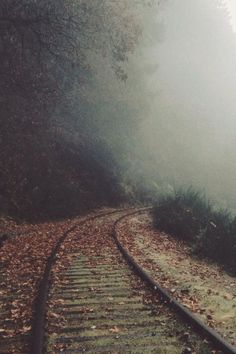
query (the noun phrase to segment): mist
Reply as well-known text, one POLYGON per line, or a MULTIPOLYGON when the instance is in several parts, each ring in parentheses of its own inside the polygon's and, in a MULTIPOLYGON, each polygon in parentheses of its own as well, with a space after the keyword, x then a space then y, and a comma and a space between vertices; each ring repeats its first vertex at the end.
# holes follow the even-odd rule
POLYGON ((235 102, 236 84, 235 64, 236 60, 236 35, 233 29, 229 11, 226 6, 219 6, 219 2, 212 0, 186 0, 180 1, 172 0, 165 3, 155 11, 151 10, 146 16, 143 37, 135 56, 131 58, 127 85, 138 94, 136 104, 139 109, 138 115, 140 120, 138 143, 135 148, 143 162, 143 174, 148 181, 153 180, 154 164, 157 176, 156 181, 173 186, 186 185, 192 185, 203 190, 214 199, 219 200, 222 206, 234 208, 236 204, 236 193, 234 189, 236 180, 236 158, 235 154, 236 142, 236 106, 235 102))
MULTIPOLYGON (((52 122, 53 126, 62 125, 73 132, 74 137, 76 132, 86 140, 86 144, 102 145, 112 155, 113 163, 109 168, 113 169, 122 187, 131 199, 137 197, 137 191, 143 190, 154 196, 180 186, 192 186, 200 189, 223 207, 236 210, 236 193, 234 189, 236 178, 236 157, 234 153, 236 146, 236 106, 235 102, 236 82, 235 66, 236 60, 236 35, 234 31, 232 13, 226 3, 216 0, 169 0, 160 2, 152 1, 149 6, 136 3, 132 11, 142 31, 139 40, 118 69, 118 74, 110 55, 106 56, 91 50, 87 56, 90 70, 82 70, 83 85, 78 81, 69 92, 70 97, 70 116, 60 106, 52 122)), ((104 163, 107 158, 97 157, 104 163)))
POLYGON ((4 172, 0 181, 2 211, 16 215, 24 209, 24 215, 40 213, 49 214, 44 205, 48 205, 53 216, 56 206, 63 206, 61 213, 82 208, 89 203, 88 208, 112 202, 155 200, 156 196, 175 187, 191 185, 205 191, 206 195, 220 203, 223 207, 236 210, 235 176, 236 172, 236 158, 234 152, 236 145, 236 108, 235 103, 236 81, 235 67, 236 57, 236 10, 232 1, 206 0, 173 0, 163 1, 136 0, 108 1, 78 0, 69 3, 50 1, 46 8, 43 0, 38 5, 33 1, 22 3, 20 7, 12 0, 10 5, 6 0, 0 8, 5 18, 11 18, 12 8, 16 15, 13 34, 11 21, 4 21, 1 39, 4 52, 0 88, 2 107, 0 145, 0 168, 4 172), (47 11, 51 14, 46 28, 30 22, 39 11, 43 18, 48 16, 47 11), (22 33, 22 25, 27 35, 22 33))
POLYGON ((197 353, 235 352, 236 294, 236 7, 236 0, 0 0, 0 263, 1 267, 0 286, 0 353, 118 352, 197 353))

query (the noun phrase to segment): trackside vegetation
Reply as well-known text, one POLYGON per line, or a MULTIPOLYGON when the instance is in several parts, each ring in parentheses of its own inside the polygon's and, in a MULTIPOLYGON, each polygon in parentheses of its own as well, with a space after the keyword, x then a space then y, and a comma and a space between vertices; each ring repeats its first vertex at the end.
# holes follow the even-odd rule
POLYGON ((186 189, 181 188, 170 194, 160 197, 154 206, 153 215, 154 226, 160 230, 165 232, 179 239, 186 241, 191 245, 194 252, 200 256, 206 257, 224 266, 229 270, 236 274, 236 217, 232 215, 229 211, 222 209, 217 209, 212 202, 208 200, 204 194, 191 187, 186 189))

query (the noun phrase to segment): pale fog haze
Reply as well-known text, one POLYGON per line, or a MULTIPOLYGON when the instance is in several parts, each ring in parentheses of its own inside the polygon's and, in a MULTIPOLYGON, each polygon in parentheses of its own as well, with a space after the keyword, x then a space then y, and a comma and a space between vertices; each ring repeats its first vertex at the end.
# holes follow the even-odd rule
MULTIPOLYGON (((148 158, 151 162, 155 159, 160 179, 176 185, 186 184, 203 188, 207 194, 221 201, 223 205, 234 209, 236 205, 236 33, 236 1, 194 0, 171 0, 162 3, 161 8, 148 14, 142 43, 137 51, 137 55, 132 60, 132 72, 139 73, 139 78, 133 79, 143 94, 143 99, 138 101, 143 122, 140 131, 140 140, 150 156, 144 159, 145 169, 148 164, 148 158)), ((131 78, 128 84, 135 86, 131 78)))
POLYGON ((227 0, 226 2, 226 6, 229 12, 230 19, 230 23, 232 27, 234 32, 236 32, 236 4, 235 0, 227 0))

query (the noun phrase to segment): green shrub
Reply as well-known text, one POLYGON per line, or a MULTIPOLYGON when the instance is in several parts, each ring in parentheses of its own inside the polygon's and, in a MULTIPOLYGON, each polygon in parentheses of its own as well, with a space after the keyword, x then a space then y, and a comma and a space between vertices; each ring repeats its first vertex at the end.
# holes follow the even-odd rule
POLYGON ((153 211, 153 216, 154 226, 160 230, 180 239, 187 241, 191 244, 195 252, 199 254, 207 257, 230 268, 236 272, 236 221, 227 210, 216 210, 203 193, 196 191, 191 187, 187 189, 180 189, 171 195, 161 197, 155 205, 153 211))
POLYGON ((156 227, 170 234, 186 240, 192 240, 200 231, 204 227, 208 220, 211 212, 211 207, 204 195, 190 187, 186 190, 180 189, 166 196, 161 197, 154 207, 154 223, 156 227))

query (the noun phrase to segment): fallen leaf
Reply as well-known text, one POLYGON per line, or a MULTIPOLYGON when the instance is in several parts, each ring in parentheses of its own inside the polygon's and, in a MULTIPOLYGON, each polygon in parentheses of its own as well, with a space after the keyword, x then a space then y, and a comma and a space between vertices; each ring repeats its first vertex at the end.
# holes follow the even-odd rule
POLYGON ((119 333, 120 331, 120 329, 116 326, 112 327, 114 328, 109 329, 110 332, 115 333, 119 333))

